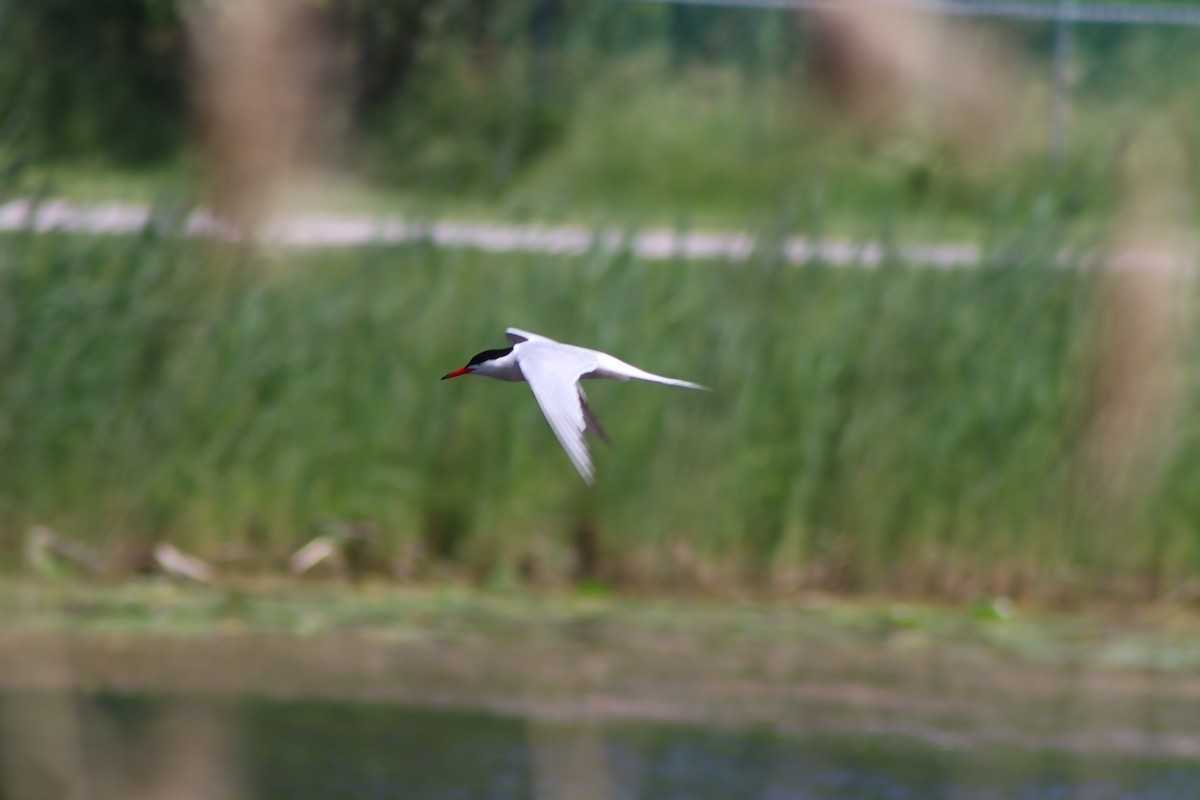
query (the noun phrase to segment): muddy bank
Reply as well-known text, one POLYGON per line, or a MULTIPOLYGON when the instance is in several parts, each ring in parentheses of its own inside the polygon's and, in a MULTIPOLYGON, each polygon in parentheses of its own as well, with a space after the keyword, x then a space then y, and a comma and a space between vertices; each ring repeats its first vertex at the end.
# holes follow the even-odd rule
POLYGON ((553 720, 686 722, 720 727, 760 727, 801 735, 827 733, 900 735, 954 749, 989 745, 1200 758, 1200 672, 1190 668, 1152 668, 1156 647, 1165 666, 1180 663, 1165 648, 1184 634, 1154 641, 1147 631, 1129 628, 1105 638, 1057 629, 1063 643, 1039 657, 1014 647, 985 646, 963 626, 957 640, 934 621, 871 632, 859 624, 794 610, 688 610, 660 604, 537 602, 473 595, 448 600, 419 594, 346 596, 260 594, 238 600, 236 615, 215 595, 173 592, 100 604, 96 596, 57 598, 26 589, 23 614, 8 594, 0 637, 0 691, 28 689, 367 701, 430 707, 494 710, 553 720), (1114 664, 1111 653, 1129 651, 1135 643, 1147 651, 1132 667, 1114 664), (213 601, 228 613, 183 614, 213 601), (136 613, 157 603, 160 610, 143 618, 136 613))

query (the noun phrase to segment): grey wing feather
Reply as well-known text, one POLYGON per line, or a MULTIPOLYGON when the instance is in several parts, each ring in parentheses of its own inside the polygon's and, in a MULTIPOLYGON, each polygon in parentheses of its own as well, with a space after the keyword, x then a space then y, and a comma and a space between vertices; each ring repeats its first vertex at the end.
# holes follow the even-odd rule
POLYGON ((555 341, 546 337, 519 329, 509 327, 505 332, 506 338, 513 344, 517 344, 529 341, 555 341))
POLYGON ((590 412, 586 407, 578 382, 581 376, 595 368, 597 362, 585 352, 564 351, 558 347, 540 347, 531 339, 525 347, 518 350, 518 358, 522 371, 547 421, 578 472, 590 486, 594 481, 594 470, 585 438, 590 412))

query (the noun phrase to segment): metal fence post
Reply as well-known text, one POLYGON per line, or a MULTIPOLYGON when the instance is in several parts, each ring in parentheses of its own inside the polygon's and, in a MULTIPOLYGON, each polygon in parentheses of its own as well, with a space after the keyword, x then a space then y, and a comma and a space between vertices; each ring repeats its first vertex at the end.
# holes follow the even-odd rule
POLYGON ((1048 150, 1050 158, 1057 163, 1065 156, 1070 97, 1071 67, 1073 57, 1073 27, 1075 12, 1075 0, 1063 0, 1058 4, 1056 20, 1053 66, 1053 81, 1048 138, 1048 150))

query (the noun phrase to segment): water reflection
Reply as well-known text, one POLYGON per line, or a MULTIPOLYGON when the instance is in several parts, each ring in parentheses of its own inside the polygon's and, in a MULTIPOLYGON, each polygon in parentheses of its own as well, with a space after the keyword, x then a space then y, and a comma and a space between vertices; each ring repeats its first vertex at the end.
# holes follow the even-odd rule
POLYGON ((771 729, 714 730, 692 725, 623 722, 606 724, 533 720, 517 715, 433 709, 359 701, 299 701, 13 691, 1 696, 5 736, 0 753, 0 799, 9 800, 79 796, 96 800, 171 797, 313 800, 344 798, 496 799, 721 800, 752 798, 767 800, 888 800, 949 798, 996 799, 1166 800, 1194 796, 1200 784, 1200 764, 1179 760, 1089 754, 1064 750, 944 747, 892 735, 790 736, 771 729))

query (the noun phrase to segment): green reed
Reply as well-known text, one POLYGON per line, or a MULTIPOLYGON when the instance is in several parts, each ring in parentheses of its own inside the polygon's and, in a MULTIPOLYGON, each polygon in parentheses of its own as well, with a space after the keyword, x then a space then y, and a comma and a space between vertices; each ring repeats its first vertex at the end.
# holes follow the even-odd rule
POLYGON ((335 523, 353 522, 369 533, 374 568, 552 585, 583 578, 634 586, 682 586, 781 592, 817 589, 971 595, 992 590, 1069 597, 1117 586, 1147 594, 1184 579, 1200 565, 1199 507, 1189 488, 1200 461, 1191 428, 1181 424, 1173 465, 1113 533, 1098 516, 1077 467, 1094 352, 1095 280, 1087 270, 1047 266, 1058 243, 1027 236, 977 269, 943 270, 889 261, 877 269, 784 264, 767 245, 746 262, 650 262, 599 250, 579 256, 500 255, 416 245, 251 256, 223 246, 150 234, 120 238, 8 235, 0 249, 0 528, 9 568, 18 568, 21 542, 36 523, 91 544, 119 561, 161 539, 245 570, 279 570, 286 555, 335 523), (593 442, 600 480, 590 491, 574 473, 525 387, 475 379, 441 383, 438 378, 479 350, 501 345, 509 324, 608 351, 653 371, 703 382, 716 390, 706 395, 646 384, 589 383, 590 402, 613 438, 613 449, 593 442))

